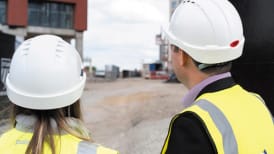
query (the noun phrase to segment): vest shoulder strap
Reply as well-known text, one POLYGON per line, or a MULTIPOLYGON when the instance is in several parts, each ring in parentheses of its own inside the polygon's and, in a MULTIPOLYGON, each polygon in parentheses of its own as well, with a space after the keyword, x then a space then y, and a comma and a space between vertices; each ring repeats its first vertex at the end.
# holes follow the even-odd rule
POLYGON ((190 111, 198 114, 206 125, 207 125, 206 128, 210 128, 212 129, 208 129, 209 134, 207 135, 211 135, 212 139, 213 139, 216 147, 219 154, 238 154, 238 145, 236 140, 235 135, 231 126, 225 115, 212 103, 204 99, 201 99, 196 102, 192 107, 188 108, 182 112, 190 111), (206 118, 202 118, 203 117, 208 117, 206 118))
POLYGON ((101 146, 97 144, 92 143, 87 141, 83 141, 79 142, 77 154, 118 154, 118 152, 114 150, 101 146))
MULTIPOLYGON (((255 93, 251 92, 248 92, 258 98, 262 103, 266 106, 266 104, 263 98, 259 95, 255 93)), ((270 111, 269 112, 269 113, 272 117, 273 125, 274 123, 274 117, 270 111)), ((268 107, 266 107, 266 108, 267 108, 268 107)))

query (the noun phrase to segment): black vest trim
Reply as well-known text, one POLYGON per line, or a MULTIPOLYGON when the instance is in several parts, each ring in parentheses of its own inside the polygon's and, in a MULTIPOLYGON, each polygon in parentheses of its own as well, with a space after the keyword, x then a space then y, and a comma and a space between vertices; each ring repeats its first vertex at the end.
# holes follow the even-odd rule
POLYGON ((197 96, 196 98, 197 98, 203 94, 213 92, 220 91, 231 87, 235 85, 236 85, 236 84, 233 79, 232 77, 226 77, 228 78, 224 78, 216 81, 208 85, 204 88, 201 91, 197 96))

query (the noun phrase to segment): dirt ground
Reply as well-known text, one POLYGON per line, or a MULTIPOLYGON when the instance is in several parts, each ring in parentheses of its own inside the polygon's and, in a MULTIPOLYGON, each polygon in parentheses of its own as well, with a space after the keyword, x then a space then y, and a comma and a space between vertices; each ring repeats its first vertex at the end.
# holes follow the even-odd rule
MULTIPOLYGON (((113 82, 88 79, 84 93, 81 99, 82 101, 83 116, 86 124, 90 130, 94 141, 105 146, 118 150, 122 154, 159 154, 167 133, 171 117, 182 110, 183 106, 181 102, 182 97, 186 93, 186 89, 182 84, 174 83, 164 83, 160 80, 147 80, 140 78, 132 78, 128 79, 119 79, 113 82)), ((9 128, 9 125, 6 125, 8 121, 1 118, 0 123, 0 134, 9 128)))
POLYGON ((111 82, 101 82, 88 81, 82 98, 84 115, 85 122, 90 130, 95 141, 101 144, 118 150, 122 154, 159 154, 168 130, 169 123, 172 116, 173 115, 181 111, 183 107, 181 100, 183 96, 186 92, 186 88, 182 84, 168 83, 164 83, 160 80, 147 80, 139 78, 135 78, 131 79, 121 79, 111 82))

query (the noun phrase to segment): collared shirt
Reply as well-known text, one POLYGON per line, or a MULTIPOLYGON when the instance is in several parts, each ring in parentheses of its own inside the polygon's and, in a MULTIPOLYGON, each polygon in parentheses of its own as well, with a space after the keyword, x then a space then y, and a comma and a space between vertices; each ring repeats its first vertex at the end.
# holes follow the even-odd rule
POLYGON ((196 98, 201 91, 203 89, 208 85, 216 81, 224 78, 231 77, 231 73, 229 72, 225 73, 224 73, 212 76, 207 78, 198 84, 194 86, 194 87, 190 89, 188 93, 186 94, 182 100, 184 107, 188 107, 192 105, 194 102, 196 98))

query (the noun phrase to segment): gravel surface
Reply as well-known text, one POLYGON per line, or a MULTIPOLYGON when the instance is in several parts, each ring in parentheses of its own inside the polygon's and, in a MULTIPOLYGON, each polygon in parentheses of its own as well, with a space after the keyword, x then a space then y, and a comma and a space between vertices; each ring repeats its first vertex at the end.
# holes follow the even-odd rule
POLYGON ((88 82, 86 88, 85 94, 82 98, 85 122, 93 134, 93 139, 97 142, 103 145, 119 150, 121 154, 159 154, 167 133, 170 120, 174 114, 180 112, 183 108, 182 102, 180 102, 183 96, 186 92, 186 88, 181 84, 171 84, 163 83, 163 81, 157 80, 146 80, 139 78, 135 79, 122 79, 112 82, 99 82, 101 83, 88 82))

